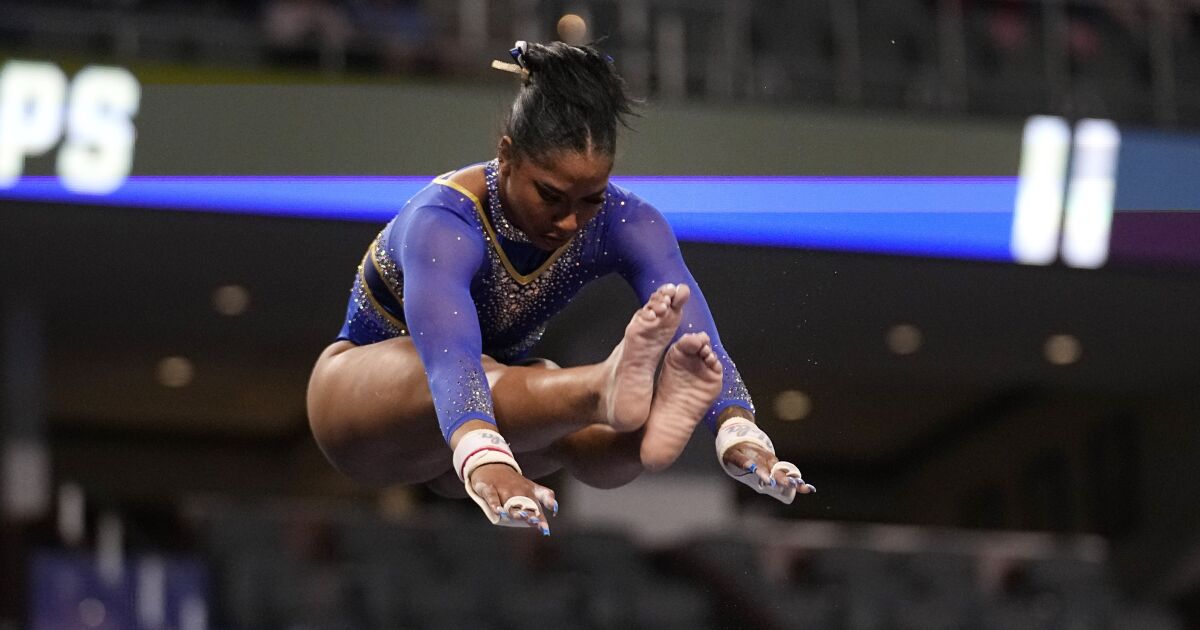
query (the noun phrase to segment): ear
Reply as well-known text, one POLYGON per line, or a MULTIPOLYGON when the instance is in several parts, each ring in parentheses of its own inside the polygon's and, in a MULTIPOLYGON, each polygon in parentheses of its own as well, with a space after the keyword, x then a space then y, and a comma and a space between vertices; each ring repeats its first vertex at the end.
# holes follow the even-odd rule
POLYGON ((500 173, 506 177, 508 176, 514 160, 513 142, 510 136, 504 135, 499 141, 497 149, 497 154, 499 161, 500 173))

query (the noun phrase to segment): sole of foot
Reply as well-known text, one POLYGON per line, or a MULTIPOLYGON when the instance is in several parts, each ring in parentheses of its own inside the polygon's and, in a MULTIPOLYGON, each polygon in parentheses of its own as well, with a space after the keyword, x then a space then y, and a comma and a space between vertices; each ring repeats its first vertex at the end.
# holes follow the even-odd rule
POLYGON ((625 330, 625 335, 608 359, 608 385, 604 400, 606 421, 615 429, 622 432, 636 431, 646 423, 649 416, 655 389, 655 374, 666 350, 682 319, 682 309, 689 299, 690 291, 686 285, 667 284, 658 288, 632 318, 625 330))
POLYGON ((711 346, 708 335, 702 332, 684 335, 669 349, 664 359, 640 451, 642 463, 647 470, 656 471, 666 468, 679 457, 699 422, 718 396, 722 387, 723 369, 711 346))

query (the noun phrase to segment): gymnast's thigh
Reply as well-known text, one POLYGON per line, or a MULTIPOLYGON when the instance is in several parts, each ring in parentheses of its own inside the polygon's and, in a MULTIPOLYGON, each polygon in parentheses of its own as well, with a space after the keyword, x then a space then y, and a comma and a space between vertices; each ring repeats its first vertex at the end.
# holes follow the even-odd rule
POLYGON ((359 347, 348 341, 338 341, 327 347, 317 360, 310 378, 307 396, 307 406, 310 425, 317 442, 339 468, 346 468, 345 457, 371 460, 401 458, 403 467, 415 470, 443 463, 448 467, 450 455, 440 432, 423 365, 409 337, 399 337, 359 347))

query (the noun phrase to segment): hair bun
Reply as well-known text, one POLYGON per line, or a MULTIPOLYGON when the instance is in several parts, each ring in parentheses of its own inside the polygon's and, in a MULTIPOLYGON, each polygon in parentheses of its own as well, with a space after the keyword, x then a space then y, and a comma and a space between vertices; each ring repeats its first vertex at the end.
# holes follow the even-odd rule
POLYGON ((509 52, 510 55, 519 66, 524 69, 528 69, 527 62, 527 53, 529 49, 529 43, 523 40, 518 40, 514 43, 514 47, 509 52))
POLYGON ((504 133, 512 138, 518 153, 538 155, 554 149, 597 150, 611 154, 615 152, 616 126, 625 123, 624 117, 633 114, 632 101, 624 91, 624 85, 609 58, 592 47, 570 45, 563 42, 541 43, 517 41, 509 53, 516 64, 504 64, 507 70, 520 73, 524 78, 522 90, 514 102, 504 133))

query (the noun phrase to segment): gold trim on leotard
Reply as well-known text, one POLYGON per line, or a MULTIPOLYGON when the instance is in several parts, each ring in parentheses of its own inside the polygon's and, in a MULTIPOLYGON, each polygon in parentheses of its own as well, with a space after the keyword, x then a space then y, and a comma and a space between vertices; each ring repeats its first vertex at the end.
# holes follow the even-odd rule
POLYGON ((566 250, 574 242, 574 237, 562 246, 554 251, 546 261, 536 269, 528 274, 522 274, 517 271, 502 248, 492 225, 478 197, 461 185, 445 177, 454 173, 453 171, 437 177, 434 182, 451 188, 461 193, 473 202, 478 215, 489 238, 492 247, 498 255, 503 266, 513 279, 522 285, 526 285, 534 281, 552 265, 566 250))
POLYGON ((373 294, 366 280, 364 270, 364 266, 376 243, 372 242, 371 248, 364 256, 363 260, 358 267, 358 278, 364 294, 377 314, 385 318, 403 334, 407 334, 408 329, 406 323, 398 319, 383 308, 373 294))
POLYGON ((368 251, 368 256, 370 259, 373 267, 385 286, 387 287, 388 291, 403 310, 404 302, 403 296, 398 294, 393 286, 388 281, 379 264, 376 253, 378 245, 378 237, 374 240, 368 251))

